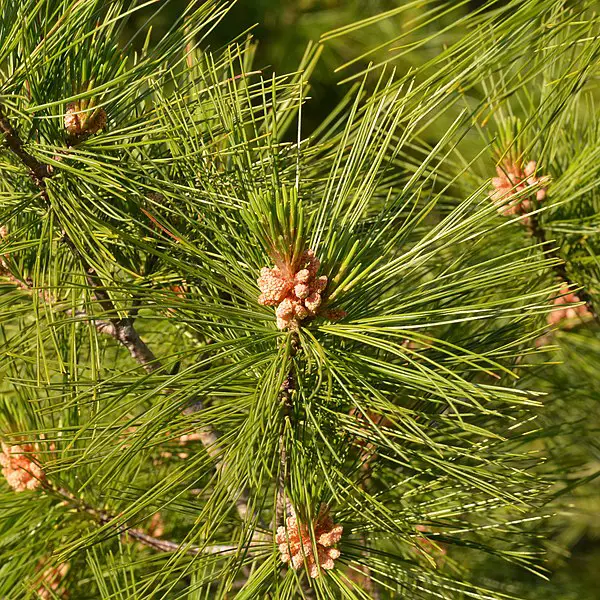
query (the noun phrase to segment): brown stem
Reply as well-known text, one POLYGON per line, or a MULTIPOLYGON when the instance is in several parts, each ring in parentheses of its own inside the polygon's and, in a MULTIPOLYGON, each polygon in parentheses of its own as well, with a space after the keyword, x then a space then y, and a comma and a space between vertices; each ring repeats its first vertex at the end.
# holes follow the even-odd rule
POLYGON ((8 147, 21 161, 29 170, 31 175, 38 186, 45 192, 45 178, 51 176, 51 167, 40 162, 25 150, 24 145, 20 137, 9 121, 1 105, 0 106, 0 132, 5 133, 5 142, 8 147))
MULTIPOLYGON (((369 487, 373 471, 372 464, 373 459, 377 457, 377 450, 374 444, 369 442, 365 448, 361 451, 361 463, 360 467, 362 472, 357 484, 365 489, 369 487)), ((373 582, 370 568, 366 562, 359 567, 364 580, 362 583, 363 587, 371 596, 372 600, 379 600, 380 596, 379 592, 373 582)), ((360 552, 368 560, 367 543, 368 539, 366 534, 362 534, 361 538, 362 544, 365 549, 360 552)), ((382 416, 377 424, 380 425, 383 418, 382 416)), ((359 415, 359 419, 362 420, 362 415, 359 415)))
MULTIPOLYGON (((163 367, 148 346, 140 337, 129 318, 124 319, 116 319, 112 321, 99 320, 95 320, 94 324, 97 330, 101 333, 112 337, 128 350, 132 358, 137 362, 150 374, 158 370, 163 367)), ((83 316, 80 311, 78 315, 83 316)))
POLYGON ((278 527, 284 524, 286 512, 285 484, 287 480, 288 472, 287 461, 288 461, 286 448, 285 447, 285 432, 287 417, 284 417, 282 428, 279 438, 280 467, 279 468, 277 488, 276 515, 276 526, 278 527))
POLYGON ((66 503, 80 512, 90 515, 101 525, 109 525, 125 538, 129 537, 143 544, 163 552, 175 552, 183 550, 187 554, 191 555, 206 554, 218 554, 237 551, 239 547, 230 545, 210 545, 201 547, 192 545, 183 545, 175 542, 154 537, 143 532, 142 530, 115 523, 116 518, 101 510, 91 507, 68 491, 62 488, 49 487, 48 489, 64 498, 66 503))
MULTIPOLYGON (((296 387, 294 367, 292 362, 285 380, 282 384, 279 396, 282 408, 282 420, 281 429, 279 437, 279 468, 277 484, 277 491, 275 521, 277 527, 284 525, 287 508, 287 502, 285 496, 285 487, 288 476, 288 456, 285 441, 285 434, 287 426, 292 416, 292 394, 296 387)), ((291 342, 291 361, 299 349, 299 337, 294 332, 291 342)))
MULTIPOLYGON (((125 319, 101 320, 94 320, 94 325, 99 332, 112 337, 127 349, 132 357, 149 373, 162 369, 162 365, 147 345, 140 337, 129 318, 125 319)), ((205 449, 214 462, 218 473, 222 474, 228 467, 226 462, 221 456, 218 444, 219 436, 217 432, 208 426, 202 426, 199 431, 201 441, 205 449)), ((245 520, 249 514, 248 502, 249 496, 247 490, 237 490, 230 486, 229 493, 234 499, 237 511, 241 519, 245 520)), ((183 410, 183 414, 187 416, 203 410, 203 402, 200 400, 183 410)), ((107 295, 102 297, 105 303, 110 302, 112 306, 111 313, 117 311, 107 295)), ((86 317, 85 311, 77 311, 75 316, 86 317)))
MULTIPOLYGON (((557 246, 553 246, 545 250, 546 257, 554 258, 560 261, 553 266, 554 273, 558 279, 566 284, 571 290, 578 287, 571 279, 568 274, 565 261, 560 257, 557 246)), ((546 232, 540 223, 537 213, 529 216, 528 228, 532 236, 539 243, 545 246, 549 243, 546 236, 546 232)), ((600 324, 600 319, 594 307, 593 301, 591 297, 585 289, 581 288, 577 292, 578 297, 583 301, 596 322, 600 324)))
MULTIPOLYGON (((276 527, 285 526, 286 514, 291 511, 291 505, 285 494, 285 489, 289 476, 289 458, 285 442, 285 434, 289 424, 293 429, 293 402, 292 395, 296 387, 296 381, 294 359, 301 347, 298 334, 293 331, 290 343, 290 357, 291 363, 286 377, 281 386, 279 397, 282 409, 282 421, 279 439, 279 469, 277 483, 277 492, 275 518, 276 527)), ((303 599, 312 600, 316 598, 316 593, 310 582, 303 578, 298 587, 303 599)))
MULTIPOLYGON (((97 271, 88 264, 67 234, 63 230, 63 237, 73 253, 77 256, 84 267, 86 280, 89 287, 93 290, 94 298, 102 308, 108 320, 98 320, 94 322, 98 331, 112 337, 128 350, 132 358, 149 373, 155 372, 163 367, 147 345, 140 337, 134 327, 132 317, 120 318, 117 308, 107 292, 97 271)), ((80 311, 80 315, 86 314, 80 311)))

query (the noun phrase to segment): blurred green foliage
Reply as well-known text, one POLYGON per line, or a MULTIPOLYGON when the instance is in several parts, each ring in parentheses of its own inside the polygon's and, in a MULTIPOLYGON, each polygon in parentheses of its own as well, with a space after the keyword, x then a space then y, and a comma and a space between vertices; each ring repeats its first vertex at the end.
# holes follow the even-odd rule
MULTIPOLYGON (((214 49, 226 46, 234 37, 251 35, 258 44, 255 64, 263 70, 264 74, 292 72, 296 69, 308 45, 318 43, 322 35, 333 30, 391 10, 406 2, 402 0, 239 0, 233 3, 226 17, 204 42, 204 46, 214 49)), ((347 91, 349 85, 340 85, 341 80, 362 70, 371 62, 388 59, 392 50, 387 46, 373 52, 373 48, 378 44, 412 30, 422 13, 422 9, 416 8, 406 12, 400 17, 382 20, 365 29, 326 41, 318 64, 311 78, 311 99, 303 112, 304 133, 312 132, 342 99, 347 91), (340 73, 336 71, 341 65, 369 53, 340 73)), ((146 35, 148 22, 152 18, 152 40, 158 40, 168 29, 190 0, 173 0, 162 4, 158 8, 153 4, 136 13, 132 27, 139 28, 138 42, 141 47, 146 35)), ((471 11, 480 9, 485 2, 461 0, 441 19, 436 19, 435 25, 421 22, 418 37, 423 37, 423 32, 439 33, 440 23, 450 24, 471 11)), ((438 36, 425 52, 405 54, 394 66, 401 74, 438 53, 439 46, 457 37, 459 30, 453 28, 451 37, 438 36)), ((445 3, 439 1, 441 10, 445 3)))

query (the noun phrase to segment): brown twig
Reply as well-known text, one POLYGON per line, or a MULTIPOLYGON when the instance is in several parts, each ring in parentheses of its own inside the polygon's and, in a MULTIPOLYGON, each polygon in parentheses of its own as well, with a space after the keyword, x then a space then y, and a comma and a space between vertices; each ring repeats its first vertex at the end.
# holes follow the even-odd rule
POLYGON ((4 112, 3 108, 0 104, 0 132, 5 133, 5 141, 8 147, 21 161, 29 170, 30 174, 38 186, 45 193, 45 179, 51 175, 51 167, 40 162, 25 150, 24 145, 20 137, 12 126, 4 112))
POLYGON ((90 515, 101 525, 109 525, 125 538, 129 537, 143 544, 163 552, 175 552, 182 551, 186 554, 192 555, 207 554, 222 554, 230 552, 236 552, 239 547, 230 545, 214 545, 200 546, 180 544, 172 541, 158 538, 145 533, 139 529, 116 523, 117 518, 103 511, 90 506, 63 488, 55 488, 48 485, 48 490, 55 493, 64 498, 64 502, 80 512, 90 515))
MULTIPOLYGON (((131 318, 118 318, 117 309, 104 288, 95 286, 101 282, 96 272, 92 269, 87 269, 87 276, 88 284, 93 287, 95 297, 99 303, 109 314, 115 315, 111 320, 96 319, 94 325, 98 331, 113 338, 129 351, 132 358, 137 362, 149 373, 156 372, 164 367, 145 342, 141 339, 134 326, 131 318)), ((200 428, 199 432, 201 441, 206 451, 215 463, 217 472, 221 474, 227 470, 227 464, 220 454, 218 443, 220 437, 216 431, 205 425, 200 428)), ((246 489, 237 490, 229 486, 229 492, 234 500, 238 514, 242 520, 246 520, 249 512, 248 503, 249 496, 246 489)), ((187 416, 197 413, 204 408, 203 402, 199 400, 182 411, 187 416)), ((77 311, 77 315, 82 317, 87 316, 85 311, 77 311)))
MULTIPOLYGON (((276 511, 276 526, 278 527, 284 524, 286 514, 287 504, 285 496, 285 486, 288 475, 288 461, 287 452, 285 444, 285 433, 288 417, 284 415, 279 438, 279 468, 277 486, 276 511)), ((283 414, 287 413, 286 407, 283 414)), ((283 400, 285 406, 287 401, 283 400)))
MULTIPOLYGON (((284 525, 287 508, 287 501, 285 497, 285 487, 288 476, 288 456, 285 441, 285 432, 292 415, 292 394, 296 387, 294 367, 292 362, 287 375, 281 386, 279 396, 282 412, 282 418, 281 429, 279 437, 279 470, 278 474, 275 519, 276 527, 284 525)), ((291 340, 291 361, 299 350, 299 340, 298 335, 294 333, 291 340)))
MULTIPOLYGON (((146 372, 151 373, 161 369, 162 365, 148 346, 140 337, 129 318, 120 319, 116 318, 111 320, 97 319, 93 319, 93 323, 98 332, 111 337, 127 349, 131 357, 146 370, 146 372)), ((87 311, 79 310, 72 314, 78 317, 89 318, 87 311)))
MULTIPOLYGON (((373 442, 359 442, 360 448, 360 466, 361 474, 356 484, 366 490, 372 481, 373 468, 372 463, 378 456, 377 448, 373 442)), ((360 577, 361 579, 360 584, 371 596, 372 600, 379 600, 380 596, 379 592, 372 578, 371 570, 366 562, 358 566, 357 571, 361 573, 360 577)), ((377 426, 384 426, 389 422, 384 416, 376 414, 368 410, 364 415, 356 409, 350 410, 350 415, 357 418, 357 422, 362 425, 366 422, 374 421, 377 426)), ((363 547, 361 554, 368 560, 369 553, 367 549, 368 538, 365 532, 361 536, 361 540, 363 547)), ((361 427, 364 437, 368 439, 368 430, 361 427)))

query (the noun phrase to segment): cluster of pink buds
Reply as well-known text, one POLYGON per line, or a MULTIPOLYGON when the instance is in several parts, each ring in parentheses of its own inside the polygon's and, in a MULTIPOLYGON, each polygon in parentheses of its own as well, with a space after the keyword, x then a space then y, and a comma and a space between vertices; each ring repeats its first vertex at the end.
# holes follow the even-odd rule
MULTIPOLYGON (((531 197, 520 197, 507 202, 510 197, 530 187, 544 183, 549 179, 545 177, 539 177, 535 175, 537 165, 535 161, 530 161, 523 167, 517 162, 506 161, 501 165, 496 167, 498 177, 492 178, 493 190, 490 194, 490 198, 498 208, 498 212, 505 216, 524 215, 534 209, 531 197)), ((540 201, 546 197, 545 187, 539 187, 535 193, 535 200, 540 201)), ((530 219, 525 216, 522 220, 525 225, 529 225, 530 219)))
POLYGON ((278 527, 276 538, 280 554, 281 562, 290 563, 294 570, 298 570, 305 562, 309 573, 313 579, 321 574, 321 568, 327 570, 333 569, 335 560, 340 557, 340 551, 332 546, 340 540, 343 532, 343 526, 334 524, 330 516, 328 507, 322 504, 314 524, 314 538, 312 538, 308 526, 299 522, 294 510, 286 520, 286 525, 278 527), (313 553, 316 547, 317 556, 313 553))
POLYGON ((34 490, 40 487, 45 480, 45 474, 43 470, 35 460, 33 453, 35 449, 33 444, 11 445, 1 442, 0 465, 2 468, 2 474, 11 488, 17 492, 28 490, 34 490))
MULTIPOLYGON (((320 262, 313 251, 309 249, 303 253, 295 268, 283 264, 270 268, 264 267, 257 282, 261 292, 258 300, 261 305, 276 306, 277 327, 282 330, 286 328, 297 329, 300 322, 308 317, 314 317, 318 312, 322 302, 322 293, 329 282, 326 276, 316 276, 320 266, 320 262)), ((325 315, 332 320, 346 316, 343 310, 332 310, 325 315)))
POLYGON ((55 567, 50 567, 44 570, 39 578, 40 586, 37 591, 37 595, 40 600, 48 600, 59 597, 65 599, 69 596, 62 583, 68 572, 70 567, 68 563, 62 563, 55 567))
MULTIPOLYGON (((589 320, 592 316, 589 308, 584 304, 577 306, 569 306, 562 308, 558 308, 550 313, 547 318, 549 325, 556 325, 562 322, 563 329, 570 329, 579 322, 589 320)), ((564 283, 560 291, 561 295, 553 300, 553 304, 557 307, 581 302, 581 299, 574 293, 570 292, 569 284, 564 283)))

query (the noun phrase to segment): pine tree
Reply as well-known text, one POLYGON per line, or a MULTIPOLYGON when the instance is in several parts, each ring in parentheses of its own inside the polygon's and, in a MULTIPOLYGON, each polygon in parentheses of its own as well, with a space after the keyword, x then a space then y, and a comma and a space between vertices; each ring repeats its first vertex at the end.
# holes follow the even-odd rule
POLYGON ((128 22, 146 5, 117 0, 0 0, 0 170, 1 377, 0 590, 1 598, 199 598, 496 599, 529 595, 522 573, 543 577, 549 530, 566 531, 562 508, 593 484, 599 447, 592 436, 595 374, 586 362, 598 356, 597 178, 600 168, 598 115, 594 102, 600 40, 593 1, 523 0, 497 3, 450 22, 454 4, 417 0, 374 18, 332 31, 308 48, 296 72, 270 75, 254 61, 256 43, 244 34, 216 51, 207 42, 231 6, 225 2, 190 3, 160 41, 140 31, 127 40, 128 22), (312 133, 303 134, 302 111, 310 101, 310 79, 325 44, 368 34, 369 27, 420 9, 410 28, 347 65, 345 98, 312 133), (565 406, 582 377, 591 382, 574 409, 565 406), (557 371, 555 341, 566 363, 557 371), (415 67, 401 70, 408 54, 415 67))

